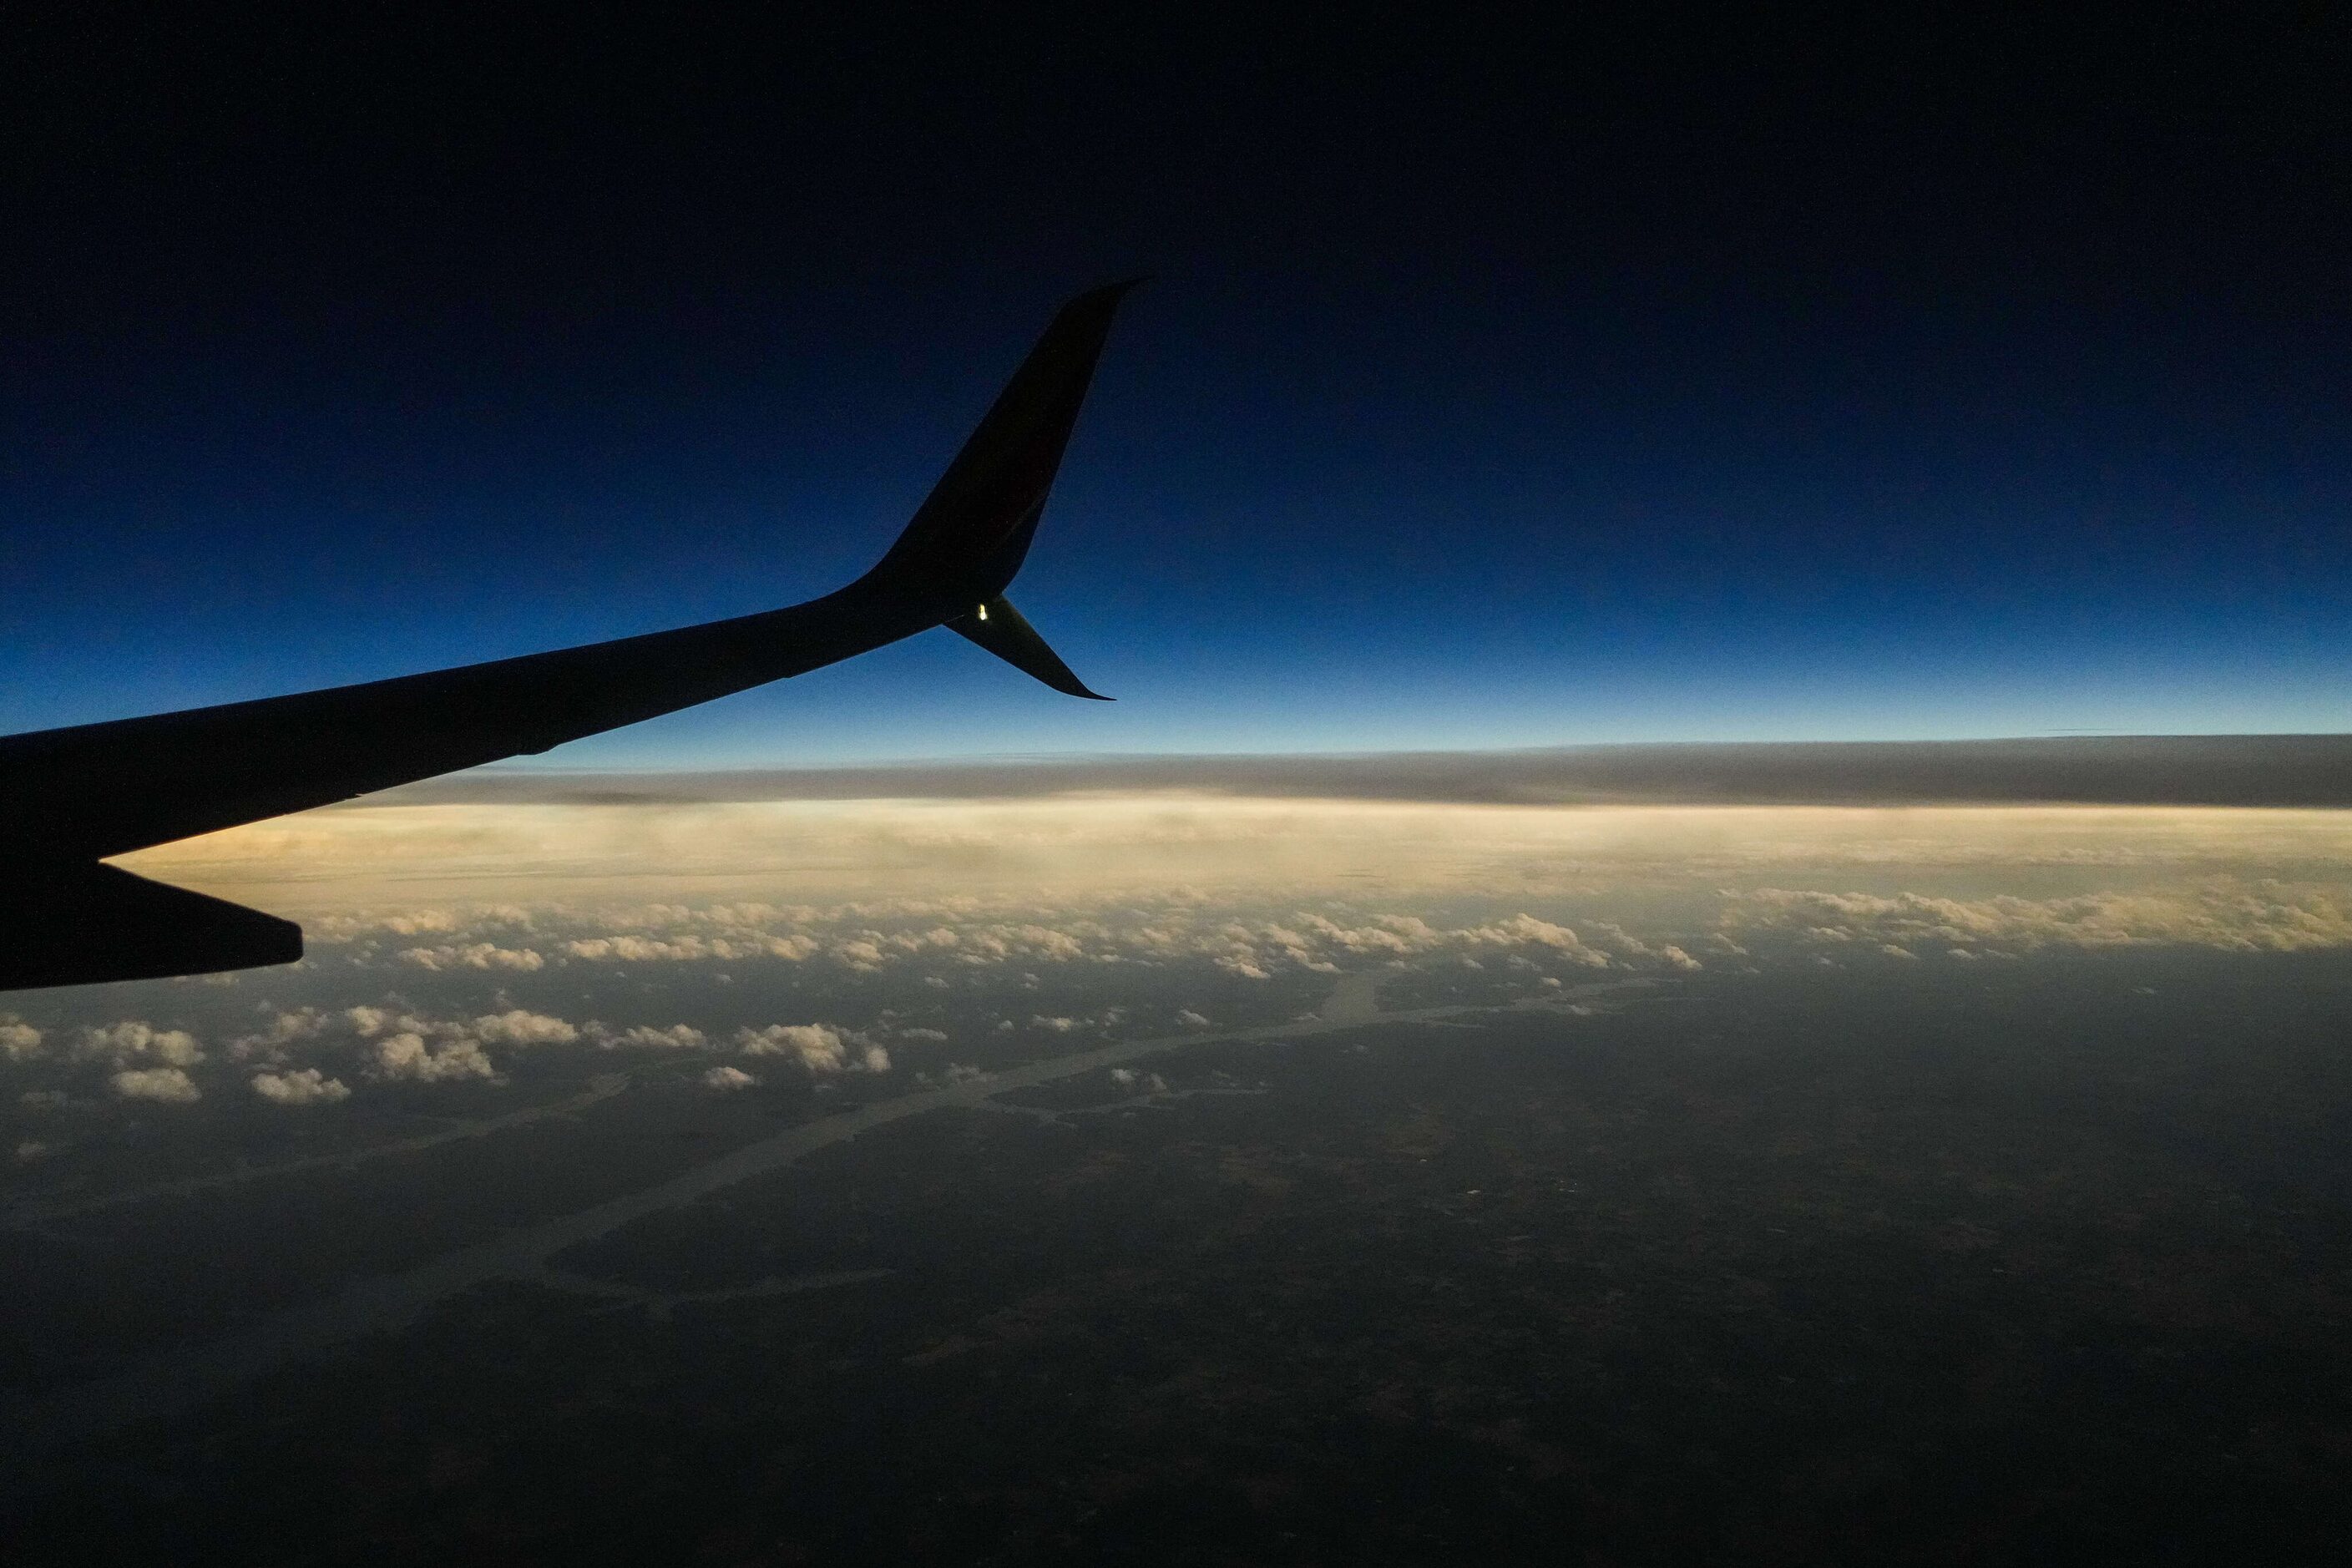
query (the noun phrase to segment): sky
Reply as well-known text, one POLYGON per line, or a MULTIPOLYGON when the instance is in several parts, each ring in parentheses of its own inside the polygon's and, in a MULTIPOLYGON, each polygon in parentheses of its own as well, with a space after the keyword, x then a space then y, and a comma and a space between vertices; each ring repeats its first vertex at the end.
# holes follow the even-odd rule
POLYGON ((95 5, 12 21, 24 79, 1 100, 13 230, 0 296, 0 731, 43 728, 404 673, 745 613, 827 592, 878 556, 1058 301, 1108 277, 1152 275, 1124 310, 1015 600, 1110 706, 1059 699, 945 634, 550 753, 545 766, 667 770, 1044 753, 1435 750, 1602 742, 2337 731, 2352 727, 2352 442, 2346 437, 2352 42, 2342 16, 2089 8, 2016 20, 1928 11, 1865 21, 1798 6, 1739 19, 1671 5, 1538 21, 1494 12, 1366 25, 860 10, 835 19, 520 5, 459 21, 397 12, 163 20, 95 5))

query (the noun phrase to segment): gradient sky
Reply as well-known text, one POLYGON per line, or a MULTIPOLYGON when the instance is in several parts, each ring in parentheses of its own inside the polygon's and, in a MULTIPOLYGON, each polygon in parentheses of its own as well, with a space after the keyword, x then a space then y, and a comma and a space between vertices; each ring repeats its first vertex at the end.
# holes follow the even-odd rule
POLYGON ((452 23, 395 13, 152 24, 100 8, 22 23, 26 81, 0 105, 0 134, 19 150, 0 310, 0 730, 37 728, 401 673, 757 610, 827 591, 879 554, 1061 297, 1108 277, 1152 272, 1118 327, 1016 601, 1113 707, 1059 699, 941 632, 807 678, 551 752, 557 765, 667 767, 1050 752, 1442 748, 1601 742, 2352 729, 2352 312, 2350 22, 2118 12, 2010 21, 1641 9, 1642 22, 1423 19, 1405 30, 1240 25, 860 18, 787 26, 678 8, 652 22, 569 5, 452 23))

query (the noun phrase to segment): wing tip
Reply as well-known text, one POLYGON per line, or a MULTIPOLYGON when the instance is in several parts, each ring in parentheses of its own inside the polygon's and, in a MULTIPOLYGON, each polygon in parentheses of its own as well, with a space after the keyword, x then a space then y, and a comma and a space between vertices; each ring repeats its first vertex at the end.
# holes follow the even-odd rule
POLYGON ((1099 285, 1077 294, 1068 300, 1062 309, 1066 311, 1094 307, 1106 308, 1114 307, 1130 292, 1152 279, 1153 274, 1141 273, 1099 285))
POLYGON ((1067 695, 1100 701, 1116 700, 1087 687, 1009 601, 999 595, 968 614, 943 623, 950 629, 1009 663, 1051 689, 1067 695))

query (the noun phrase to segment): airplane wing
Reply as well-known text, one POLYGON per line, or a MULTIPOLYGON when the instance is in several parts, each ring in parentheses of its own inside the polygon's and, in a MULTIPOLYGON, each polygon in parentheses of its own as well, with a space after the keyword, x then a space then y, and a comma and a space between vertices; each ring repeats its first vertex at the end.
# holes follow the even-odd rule
POLYGON ((299 930, 285 921, 98 864, 102 858, 551 747, 851 658, 943 625, 1061 691, 1095 698, 1003 595, 1026 554, 1118 305, 1133 280, 1086 292, 1060 310, 886 556, 857 582, 807 604, 661 633, 352 686, 171 713, 0 737, 0 990, 148 977, 290 962, 300 954, 299 930))

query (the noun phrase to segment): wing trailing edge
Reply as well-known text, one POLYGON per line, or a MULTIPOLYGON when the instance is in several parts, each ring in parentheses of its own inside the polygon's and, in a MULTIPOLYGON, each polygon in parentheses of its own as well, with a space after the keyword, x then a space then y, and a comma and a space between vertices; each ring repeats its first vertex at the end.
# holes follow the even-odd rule
POLYGON ((14 867, 0 895, 0 991, 200 973, 294 963, 304 954, 302 932, 296 923, 215 898, 141 878, 118 868, 99 864, 14 867))

